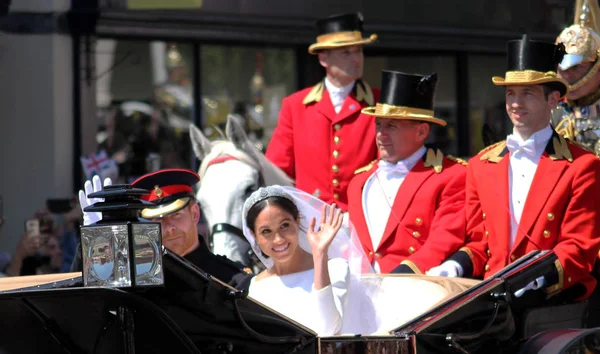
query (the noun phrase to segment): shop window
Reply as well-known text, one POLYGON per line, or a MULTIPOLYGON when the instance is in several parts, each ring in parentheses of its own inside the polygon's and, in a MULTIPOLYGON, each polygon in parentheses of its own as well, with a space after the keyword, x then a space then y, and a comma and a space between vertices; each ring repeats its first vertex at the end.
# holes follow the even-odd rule
POLYGON ((209 45, 202 45, 200 49, 201 71, 201 90, 203 98, 203 119, 207 136, 218 137, 215 127, 224 128, 228 113, 237 113, 246 119, 248 134, 262 151, 266 147, 276 125, 283 98, 297 90, 297 68, 294 49, 252 47, 209 45))
POLYGON ((364 76, 365 80, 375 87, 381 87, 381 70, 391 70, 424 75, 436 72, 438 76, 438 81, 435 99, 435 113, 436 117, 446 120, 449 124, 445 127, 434 126, 426 144, 434 144, 448 154, 452 154, 456 155, 458 150, 456 126, 457 119, 456 114, 456 59, 452 56, 412 56, 366 56, 364 65, 365 69, 364 76))
POLYGON ((97 137, 98 151, 104 150, 109 158, 118 164, 118 182, 127 183, 144 174, 162 168, 192 168, 192 159, 191 146, 188 132, 189 124, 193 121, 192 68, 193 47, 189 45, 161 42, 131 41, 106 39, 97 41, 96 48, 96 95, 98 123, 97 137))

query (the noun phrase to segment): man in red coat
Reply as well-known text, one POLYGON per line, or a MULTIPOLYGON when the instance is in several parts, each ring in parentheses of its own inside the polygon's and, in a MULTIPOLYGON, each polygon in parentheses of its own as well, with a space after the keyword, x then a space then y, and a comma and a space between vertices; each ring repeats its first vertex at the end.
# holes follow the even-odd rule
POLYGON ((508 45, 509 66, 505 78, 493 77, 494 84, 505 86, 507 112, 514 126, 513 132, 506 140, 485 149, 468 162, 466 203, 468 243, 442 265, 432 270, 427 274, 487 278, 530 251, 540 249, 554 251, 558 259, 552 272, 541 276, 514 294, 519 297, 526 291, 531 291, 529 296, 549 297, 562 292, 561 300, 580 300, 589 297, 597 282, 590 273, 600 248, 600 161, 596 156, 559 136, 548 123, 551 111, 567 91, 567 83, 555 75, 555 71, 564 53, 564 45, 530 41, 524 36, 523 40, 511 41, 508 45))
POLYGON ((376 106, 364 109, 363 113, 376 117, 376 142, 381 158, 358 170, 349 187, 349 215, 364 249, 376 271, 382 273, 396 272, 421 274, 444 261, 464 244, 465 226, 464 206, 466 169, 463 161, 443 155, 440 150, 423 145, 431 129, 431 123, 445 126, 446 122, 433 116, 433 104, 437 79, 437 74, 425 76, 388 71, 383 71, 381 97, 376 106))
POLYGON ((316 42, 309 47, 309 53, 318 55, 320 64, 326 69, 326 78, 313 87, 304 89, 289 96, 283 100, 278 122, 266 152, 266 157, 296 181, 296 187, 318 197, 328 203, 336 203, 344 212, 347 207, 347 186, 355 170, 377 157, 377 151, 374 143, 375 131, 372 117, 360 113, 361 109, 368 105, 373 105, 378 98, 379 91, 370 87, 367 83, 361 80, 363 73, 363 57, 362 46, 376 40, 377 35, 372 35, 368 38, 363 38, 362 31, 363 19, 361 13, 333 16, 316 22, 319 34, 316 42))

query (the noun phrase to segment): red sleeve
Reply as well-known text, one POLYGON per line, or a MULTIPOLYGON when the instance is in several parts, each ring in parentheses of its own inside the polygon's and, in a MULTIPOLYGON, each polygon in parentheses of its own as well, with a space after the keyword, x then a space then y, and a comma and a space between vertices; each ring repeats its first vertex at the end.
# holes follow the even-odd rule
POLYGON ((466 169, 463 165, 455 165, 450 178, 443 181, 445 185, 439 197, 436 209, 427 240, 419 250, 407 259, 413 262, 423 273, 431 268, 440 264, 458 250, 465 243, 465 191, 466 169))
MULTIPOLYGON (((558 278, 558 283, 554 286, 556 291, 567 288, 579 282, 591 272, 600 250, 600 160, 594 156, 590 156, 574 176, 571 187, 571 197, 566 209, 562 223, 560 235, 553 250, 557 256, 560 264, 557 264, 558 278)), ((553 289, 549 289, 551 294, 553 289)))
POLYGON ((267 159, 284 171, 290 178, 295 179, 295 164, 294 147, 293 124, 293 112, 292 105, 289 98, 285 98, 282 103, 282 107, 279 114, 277 126, 274 131, 265 155, 267 159))
MULTIPOLYGON (((466 219, 467 241, 465 246, 461 248, 461 251, 467 254, 471 262, 471 275, 468 271, 469 269, 468 265, 461 264, 463 267, 465 277, 473 277, 478 278, 483 276, 484 267, 488 260, 487 250, 488 248, 483 212, 477 191, 477 180, 474 172, 474 168, 471 164, 467 167, 466 186, 466 201, 465 205, 466 219)), ((481 162, 472 162, 474 164, 481 162)))

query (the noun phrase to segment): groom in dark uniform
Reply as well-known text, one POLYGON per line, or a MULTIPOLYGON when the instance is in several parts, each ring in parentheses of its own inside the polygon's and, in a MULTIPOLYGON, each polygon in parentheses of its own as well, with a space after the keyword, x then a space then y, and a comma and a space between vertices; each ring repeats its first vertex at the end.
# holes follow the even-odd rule
MULTIPOLYGON (((161 224, 162 242, 164 246, 178 255, 183 257, 205 272, 226 283, 237 284, 250 270, 224 257, 211 253, 203 238, 199 236, 197 226, 200 216, 200 209, 194 195, 192 187, 199 182, 199 176, 192 171, 184 169, 163 169, 140 177, 132 183, 133 187, 149 190, 151 193, 141 198, 154 204, 155 206, 144 209, 140 212, 141 217, 161 224)), ((81 270, 81 255, 79 251, 73 263, 72 270, 76 271, 81 270)))

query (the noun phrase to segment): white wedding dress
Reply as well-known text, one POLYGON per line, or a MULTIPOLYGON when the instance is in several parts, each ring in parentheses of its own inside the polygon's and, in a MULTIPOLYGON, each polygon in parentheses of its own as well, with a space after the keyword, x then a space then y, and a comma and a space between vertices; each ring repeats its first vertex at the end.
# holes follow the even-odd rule
POLYGON ((320 336, 327 336, 339 334, 342 328, 342 320, 346 303, 348 284, 350 276, 348 264, 343 258, 335 258, 328 261, 329 272, 331 284, 320 290, 314 290, 314 269, 281 276, 271 276, 257 281, 255 276, 251 281, 249 289, 249 296, 272 309, 314 331, 320 336))

